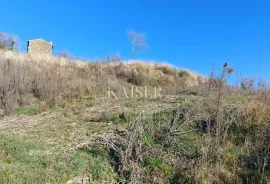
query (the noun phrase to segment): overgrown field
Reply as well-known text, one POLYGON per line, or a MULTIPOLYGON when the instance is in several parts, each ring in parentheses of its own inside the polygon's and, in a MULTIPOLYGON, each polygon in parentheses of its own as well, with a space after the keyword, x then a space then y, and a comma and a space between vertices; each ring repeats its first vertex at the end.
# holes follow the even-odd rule
POLYGON ((220 76, 212 76, 208 79, 185 70, 175 69, 166 65, 133 62, 129 63, 109 62, 98 62, 88 63, 76 61, 69 61, 62 58, 53 58, 31 57, 25 55, 8 52, 2 52, 0 58, 0 183, 24 183, 28 184, 69 183, 133 183, 208 183, 212 184, 227 183, 255 183, 268 184, 270 180, 270 98, 269 89, 266 84, 260 82, 257 88, 252 88, 246 80, 238 87, 227 86, 226 80, 234 70, 224 67, 220 76), (138 87, 148 87, 152 89, 156 86, 162 87, 162 97, 144 96, 138 96, 133 98, 119 95, 117 99, 107 97, 108 87, 116 94, 123 92, 123 86, 127 89, 138 87))

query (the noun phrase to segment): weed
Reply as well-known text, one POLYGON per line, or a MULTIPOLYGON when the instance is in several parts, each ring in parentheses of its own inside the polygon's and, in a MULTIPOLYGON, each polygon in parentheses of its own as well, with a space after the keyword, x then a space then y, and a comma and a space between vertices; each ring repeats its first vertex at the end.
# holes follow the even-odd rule
POLYGON ((154 144, 154 137, 150 134, 144 134, 142 137, 143 141, 142 139, 142 144, 149 146, 155 145, 154 144))
POLYGON ((24 115, 36 115, 38 111, 39 110, 35 107, 30 107, 32 106, 28 107, 20 107, 15 110, 15 114, 24 115))

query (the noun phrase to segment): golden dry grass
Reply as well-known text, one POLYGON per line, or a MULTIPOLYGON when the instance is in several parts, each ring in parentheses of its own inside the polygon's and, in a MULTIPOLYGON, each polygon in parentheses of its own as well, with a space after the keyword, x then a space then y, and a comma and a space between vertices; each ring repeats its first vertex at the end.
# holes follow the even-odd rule
POLYGON ((0 104, 0 108, 4 109, 7 113, 11 112, 14 108, 27 103, 24 97, 29 94, 33 94, 39 101, 52 102, 56 102, 62 99, 68 99, 77 98, 84 95, 101 95, 105 96, 109 86, 114 90, 122 89, 122 86, 158 86, 164 88, 167 94, 177 93, 187 87, 196 86, 206 81, 206 78, 198 74, 185 70, 186 76, 179 75, 179 72, 183 72, 183 69, 177 69, 167 64, 159 64, 152 62, 133 61, 123 62, 106 62, 100 61, 92 62, 88 62, 80 60, 72 60, 61 57, 57 57, 45 55, 31 55, 9 51, 0 50, 0 92, 1 99, 0 104))

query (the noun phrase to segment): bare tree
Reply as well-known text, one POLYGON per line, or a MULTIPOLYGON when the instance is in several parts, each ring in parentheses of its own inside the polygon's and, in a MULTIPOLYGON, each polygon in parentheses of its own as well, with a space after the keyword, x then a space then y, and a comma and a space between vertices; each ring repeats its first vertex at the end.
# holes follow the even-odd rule
POLYGON ((59 52, 55 55, 60 58, 72 59, 72 54, 67 51, 61 51, 63 52, 59 52))
POLYGON ((127 33, 129 39, 130 39, 132 45, 131 56, 130 54, 130 59, 134 58, 133 57, 138 51, 143 50, 147 48, 147 46, 145 42, 146 38, 144 34, 140 33, 137 33, 132 30, 128 30, 127 33))
POLYGON ((121 61, 121 57, 119 53, 118 52, 115 54, 111 55, 107 55, 107 62, 120 62, 121 61))
POLYGON ((15 45, 17 41, 16 40, 13 36, 6 34, 7 33, 0 32, 0 49, 6 49, 13 50, 15 49, 15 45))
POLYGON ((255 80, 251 78, 247 77, 243 77, 245 78, 241 78, 240 85, 242 89, 246 90, 250 90, 254 89, 255 85, 255 80))

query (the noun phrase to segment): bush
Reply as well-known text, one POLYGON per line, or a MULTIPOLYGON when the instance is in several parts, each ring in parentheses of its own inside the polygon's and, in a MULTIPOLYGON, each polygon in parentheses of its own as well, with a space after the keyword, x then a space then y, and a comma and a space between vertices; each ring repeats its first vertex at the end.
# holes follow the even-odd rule
POLYGON ((181 71, 178 71, 177 75, 178 73, 178 77, 182 78, 189 77, 190 76, 188 72, 189 71, 183 70, 179 70, 181 71))

